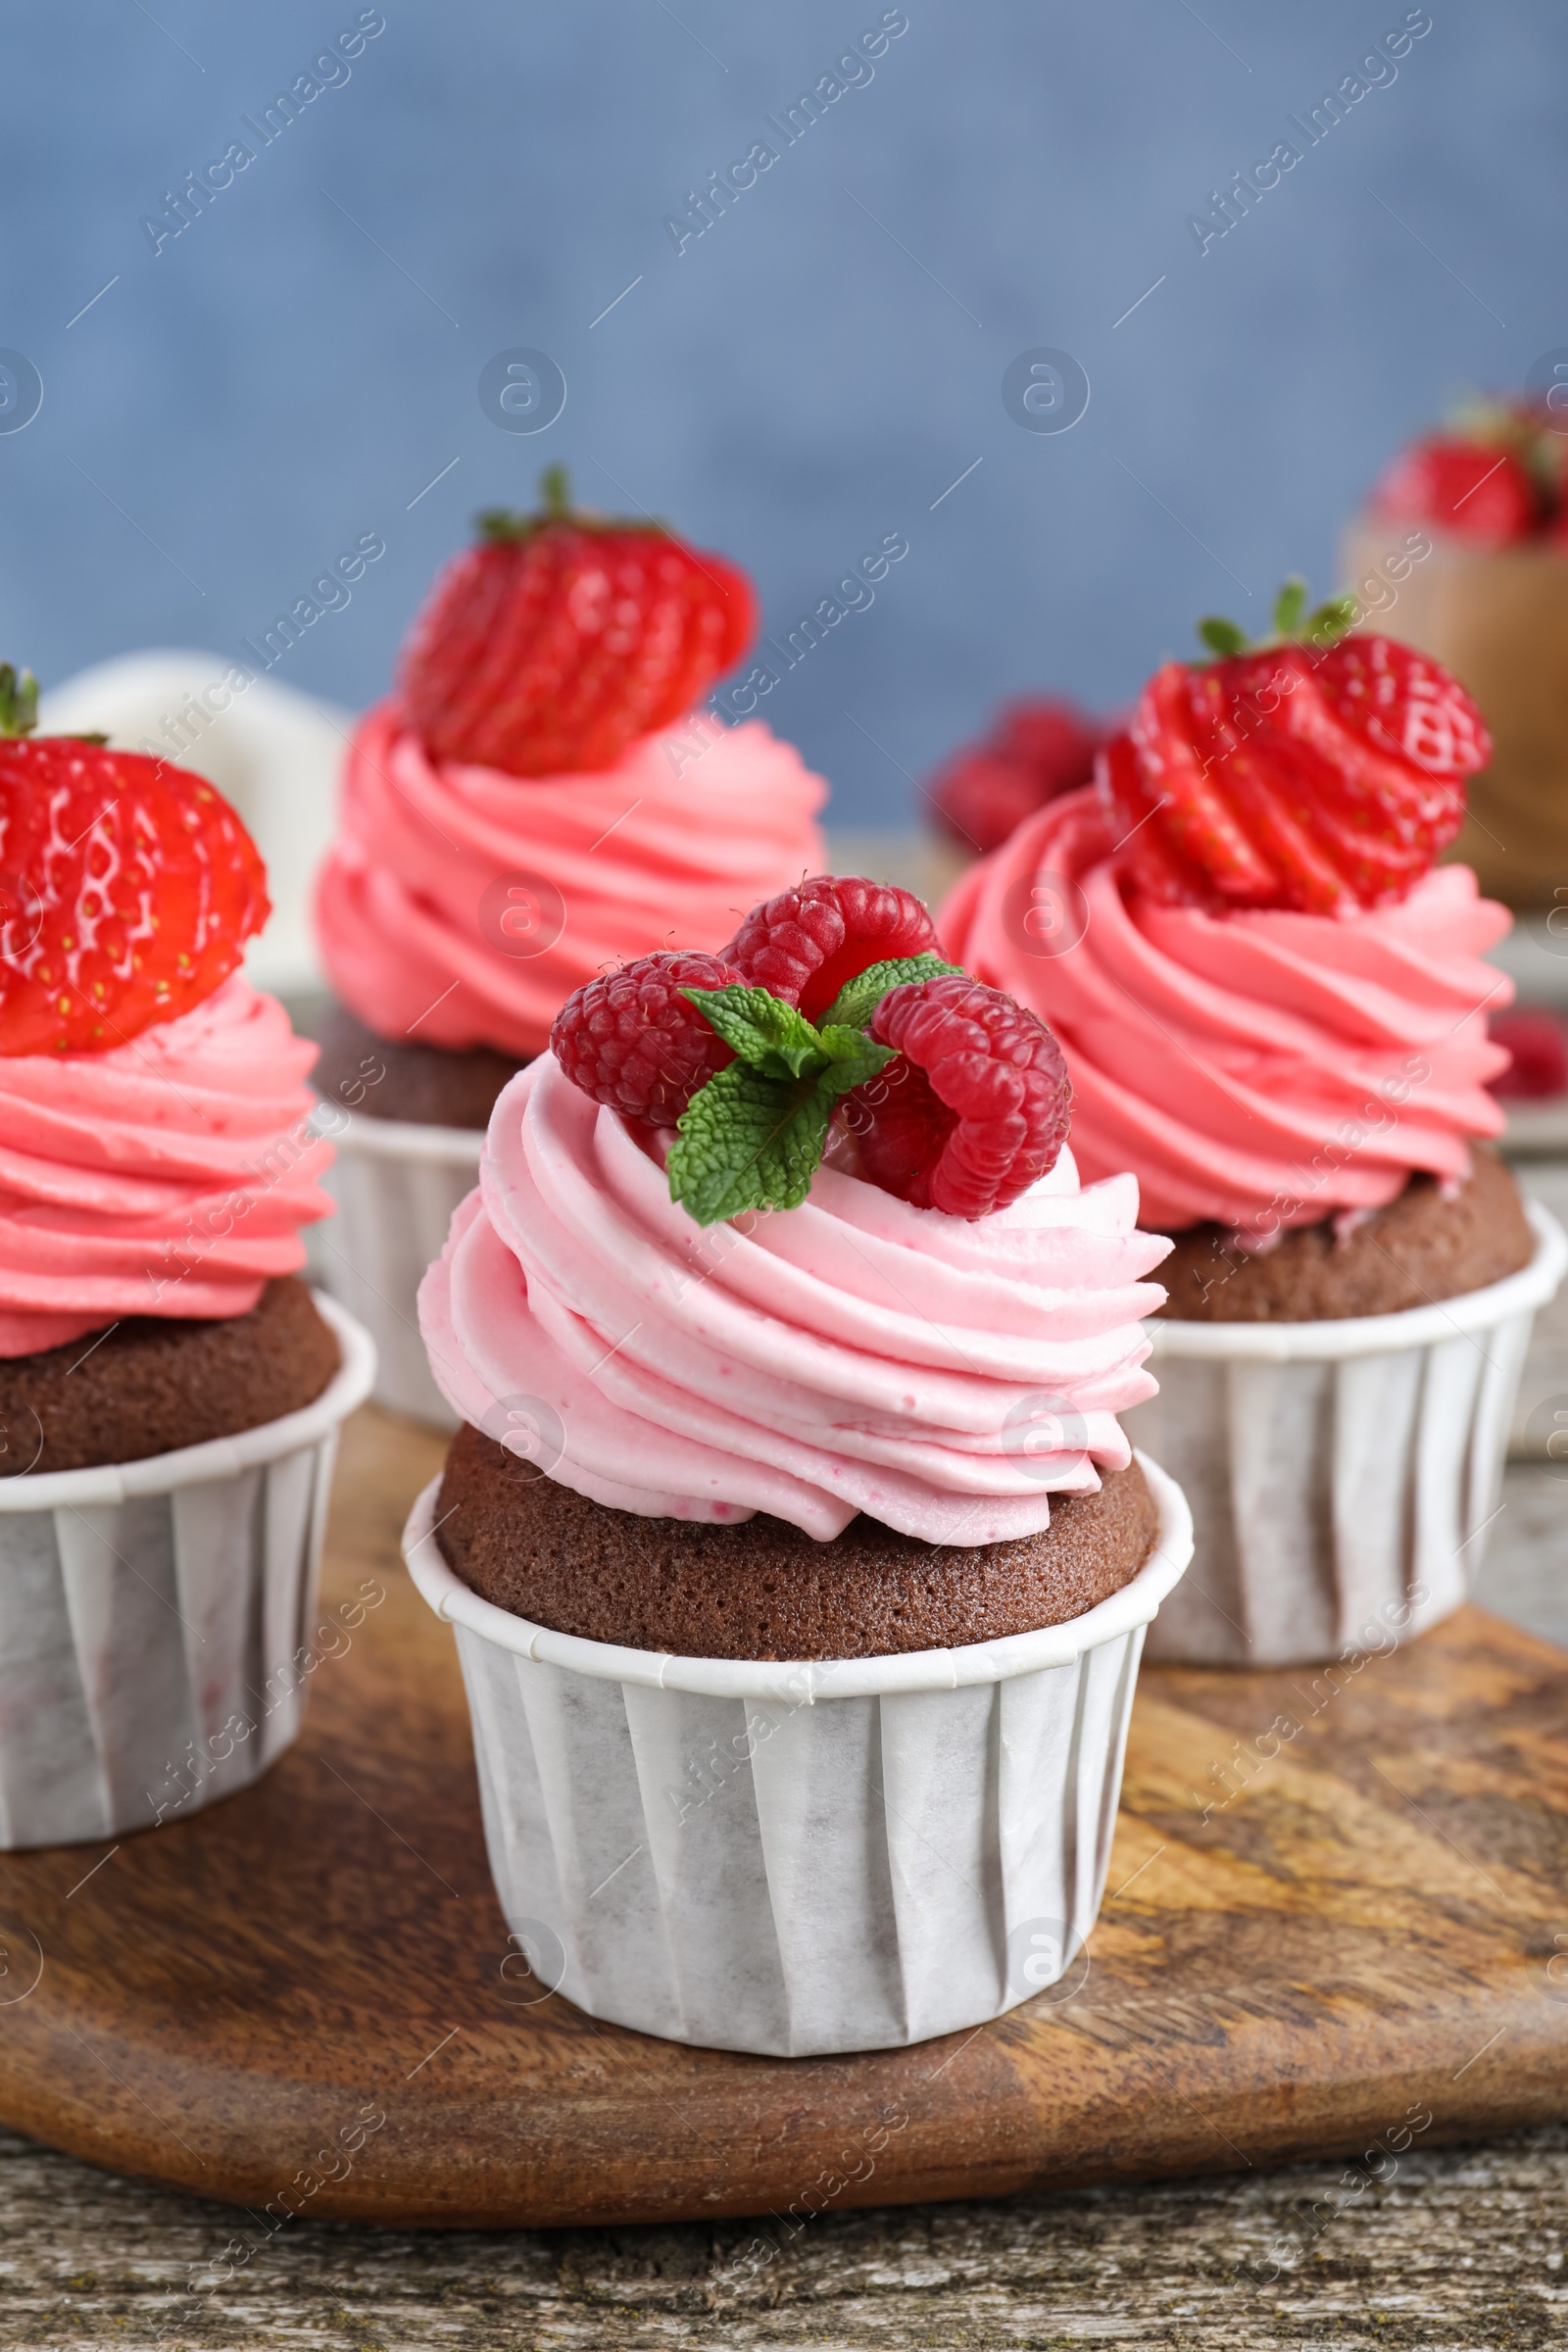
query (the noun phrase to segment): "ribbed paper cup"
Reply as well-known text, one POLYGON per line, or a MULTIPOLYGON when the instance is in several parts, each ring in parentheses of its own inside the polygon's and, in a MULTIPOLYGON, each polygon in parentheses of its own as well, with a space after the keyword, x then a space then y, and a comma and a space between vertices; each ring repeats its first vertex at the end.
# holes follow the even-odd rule
POLYGON ((1131 1584, 1074 1621, 992 1643, 831 1662, 769 1663, 679 1657, 603 1644, 545 1630, 485 1602, 448 1569, 431 1535, 438 1483, 419 1496, 405 1534, 405 1557, 426 1602, 454 1625, 472 1714, 489 1858, 514 1947, 502 1970, 519 2002, 557 1990, 595 2016, 672 2039, 779 2056, 902 2045, 987 2021, 1057 1982, 1078 1963, 1103 1892, 1133 1690, 1146 1628, 1191 1556, 1191 1519, 1175 1482, 1140 1456, 1160 1513, 1156 1549, 1131 1584))
POLYGON ((342 1420, 368 1395, 375 1365, 372 1341, 338 1305, 317 1299, 341 1348, 340 1369, 315 1403, 237 1435, 128 1463, 0 1480, 0 1849, 113 1838, 205 1806, 254 1781, 298 1736, 307 1683, 300 1659, 309 1642, 329 1481, 342 1420))
POLYGON ((1353 1651, 1387 1648, 1446 1617, 1467 1597, 1496 1507, 1513 1405, 1535 1310, 1555 1293, 1568 1261, 1568 1240, 1546 1209, 1526 1203, 1538 1246, 1527 1267, 1493 1286, 1401 1312, 1358 1318, 1262 1322, 1150 1321, 1159 1395, 1121 1417, 1134 1441, 1155 1450, 1189 1497, 1195 1526, 1195 1565, 1151 1633, 1150 1659, 1260 1668, 1308 1664, 1353 1651))
POLYGON ((320 1280, 373 1337, 377 1358, 374 1397, 393 1409, 450 1431, 459 1423, 432 1378, 417 1324, 416 1292, 429 1263, 441 1255, 454 1210, 477 1182, 484 1130, 357 1116, 340 1126, 336 1112, 329 1127, 336 1156, 322 1183, 338 1203, 339 1213, 320 1234, 320 1280))

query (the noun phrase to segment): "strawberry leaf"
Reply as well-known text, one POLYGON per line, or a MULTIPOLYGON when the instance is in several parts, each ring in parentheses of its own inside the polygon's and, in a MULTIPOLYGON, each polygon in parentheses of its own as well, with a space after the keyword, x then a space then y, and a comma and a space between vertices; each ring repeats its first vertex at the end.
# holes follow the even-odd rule
POLYGON ((1306 581, 1298 575, 1290 575, 1281 586, 1273 611, 1274 634, 1255 645, 1235 622, 1220 616, 1205 616, 1196 624, 1198 634, 1208 650, 1221 660, 1279 644, 1301 643, 1326 651, 1333 646, 1353 626, 1358 612, 1353 595, 1345 593, 1329 599, 1304 617, 1307 593, 1306 581))
POLYGON ((502 508, 482 510, 473 519, 482 541, 512 543, 525 540, 554 524, 564 524, 582 531, 645 532, 654 536, 669 537, 669 526, 663 520, 643 514, 633 517, 612 517, 572 508, 568 472, 563 465, 546 466, 540 476, 541 507, 535 512, 524 514, 502 508))
POLYGON ((1307 588, 1304 578, 1298 575, 1290 575, 1283 584, 1276 599, 1273 615, 1276 634, 1282 639, 1291 639, 1297 635, 1306 604, 1307 588))
POLYGON ((1245 633, 1237 624, 1223 617, 1210 615, 1200 619, 1196 625, 1200 640, 1219 658, 1233 657, 1247 650, 1250 642, 1245 633))
MULTIPOLYGON (((0 735, 11 738, 25 737, 36 728, 38 688, 36 678, 30 670, 23 669, 20 675, 9 662, 0 664, 0 735)), ((108 737, 82 738, 104 743, 108 737)))
POLYGON ((1324 650, 1331 648, 1352 628, 1357 611, 1354 595, 1347 592, 1324 602, 1310 614, 1301 628, 1300 635, 1304 642, 1324 650))

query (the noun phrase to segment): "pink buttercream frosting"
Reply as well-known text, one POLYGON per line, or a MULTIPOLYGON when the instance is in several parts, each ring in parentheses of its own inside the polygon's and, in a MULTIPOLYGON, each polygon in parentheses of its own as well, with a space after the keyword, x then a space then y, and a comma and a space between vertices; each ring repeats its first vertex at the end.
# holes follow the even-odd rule
POLYGON ((1454 1183, 1469 1173, 1469 1139, 1499 1133, 1504 1117, 1485 1085, 1508 1060, 1487 1038, 1488 1011, 1511 1001, 1513 985, 1481 958, 1510 928, 1508 910, 1480 897, 1473 872, 1456 864, 1430 870, 1403 901, 1340 917, 1264 909, 1216 914, 1124 895, 1098 797, 1090 787, 1053 802, 960 878, 938 917, 946 951, 973 974, 1032 1006, 1057 1034, 1073 1079, 1073 1146, 1087 1178, 1132 1168, 1150 1223, 1167 1231, 1213 1219, 1257 1244, 1290 1227, 1387 1204, 1418 1170, 1454 1183))
POLYGON ((484 1045, 521 1056, 541 1053, 562 1003, 607 966, 662 948, 717 949, 754 906, 825 864, 816 818, 828 786, 760 720, 694 734, 689 724, 638 741, 610 770, 526 779, 486 767, 432 761, 388 701, 363 719, 344 766, 337 839, 317 884, 317 924, 322 959, 339 998, 375 1031, 454 1049, 484 1045))
POLYGON ((928 1542, 970 1545, 1028 1535, 1049 1525, 1051 1494, 1095 1491, 1101 1467, 1124 1467, 1131 1453, 1114 1414, 1153 1394, 1141 1321, 1164 1297, 1146 1277, 1169 1245, 1137 1229, 1137 1187, 1126 1175, 1081 1189, 1069 1150, 1033 1191, 997 1215, 971 1222, 911 1205, 825 1164, 804 1205, 704 1229, 670 1200, 662 1140, 582 1095, 548 1054, 513 1080, 494 1108, 476 1189, 458 1209, 444 1255, 424 1277, 419 1316, 435 1376, 455 1410, 584 1495, 640 1514, 730 1523, 765 1511, 826 1542, 860 1512, 928 1542))
POLYGON ((12 1357, 58 1346, 130 1315, 221 1319, 254 1307, 267 1279, 298 1271, 306 1257, 299 1228, 330 1210, 318 1180, 332 1152, 306 1129, 314 1101, 304 1082, 317 1049, 295 1037, 282 1006, 235 974, 198 1007, 104 1053, 0 1056, 0 1356, 12 1357))

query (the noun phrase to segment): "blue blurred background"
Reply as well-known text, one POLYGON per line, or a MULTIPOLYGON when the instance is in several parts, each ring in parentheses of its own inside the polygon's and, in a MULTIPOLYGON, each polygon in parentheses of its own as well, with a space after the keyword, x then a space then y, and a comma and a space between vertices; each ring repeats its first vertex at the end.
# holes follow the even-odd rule
POLYGON ((792 146, 767 126, 885 15, 877 0, 573 0, 569 8, 273 0, 265 12, 163 0, 5 8, 11 101, 0 161, 9 221, 0 338, 40 371, 44 403, 26 430, 0 434, 0 649, 51 679, 126 649, 163 644, 237 653, 365 533, 388 551, 275 666, 278 680, 358 706, 384 689, 397 644, 434 570, 483 504, 528 502, 542 463, 566 462, 585 504, 652 510, 751 566, 778 636, 888 533, 910 553, 771 695, 764 712, 833 782, 840 824, 910 824, 918 778, 1008 691, 1054 686, 1114 706, 1213 609, 1260 625, 1280 575, 1298 566, 1327 589, 1339 524, 1399 440, 1469 386, 1517 383, 1537 354, 1568 340, 1561 263, 1568 17, 1527 0, 1449 8, 1314 146, 1289 127, 1419 10, 1330 0, 1305 13, 1215 0, 906 2, 906 26, 792 146), (547 352, 566 378, 565 410, 545 432, 505 431, 481 410, 476 385, 491 356, 519 345, 547 352), (1003 406, 1004 371, 1037 346, 1071 353, 1092 392, 1070 431, 1025 430, 1003 406), (1188 218, 1286 138, 1306 151, 1277 185, 1201 253, 1188 218), (779 159, 679 253, 664 219, 761 139, 779 159), (256 158, 156 251, 142 220, 240 138, 256 158), (342 32, 381 24, 268 144, 245 127, 342 32))

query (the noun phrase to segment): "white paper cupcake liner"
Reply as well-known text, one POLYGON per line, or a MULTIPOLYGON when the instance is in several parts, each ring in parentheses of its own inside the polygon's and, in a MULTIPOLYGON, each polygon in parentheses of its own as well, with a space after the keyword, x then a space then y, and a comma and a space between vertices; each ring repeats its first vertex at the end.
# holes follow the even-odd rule
POLYGON ((1145 1629, 1191 1556, 1191 1519, 1175 1482, 1143 1460, 1160 1513, 1156 1549, 1131 1584, 1074 1621, 993 1643, 839 1661, 784 1663, 685 1658, 607 1645, 548 1631, 485 1602, 448 1569, 431 1535, 438 1481, 418 1498, 405 1533, 405 1556, 423 1598, 454 1625, 471 1707, 490 1864, 514 1947, 502 1969, 519 2004, 558 1989, 590 2014, 667 2038, 782 2056, 906 2044, 987 2021, 1059 1980, 1082 1952, 1103 1891, 1133 1691, 1145 1629))
POLYGON ((1156 1396, 1120 1417, 1133 1441, 1155 1452, 1190 1499, 1195 1529, 1194 1567, 1150 1634, 1150 1660, 1258 1667, 1304 1665, 1349 1652, 1388 1648, 1449 1615, 1466 1597, 1495 1513, 1514 1399, 1535 1310, 1555 1293, 1568 1261, 1568 1240, 1546 1209, 1526 1203, 1538 1246, 1528 1267, 1476 1292, 1393 1314, 1336 1320, 1250 1323, 1152 1320, 1156 1396))
POLYGON ((371 1340, 338 1305, 317 1300, 341 1348, 341 1367, 314 1404, 238 1435, 119 1465, 0 1480, 0 1849, 102 1839, 182 1815, 253 1782, 298 1735, 307 1687, 299 1655, 308 1645, 330 1478, 341 1421, 368 1395, 375 1363, 371 1340))
POLYGON ((394 1410, 452 1431, 459 1422, 431 1376, 416 1314, 417 1288, 429 1264, 442 1253, 454 1210, 477 1182, 484 1131, 358 1116, 342 1126, 333 1118, 322 1130, 332 1136, 336 1157, 322 1180, 340 1211, 320 1233, 320 1280, 373 1337, 377 1357, 374 1397, 394 1410))

